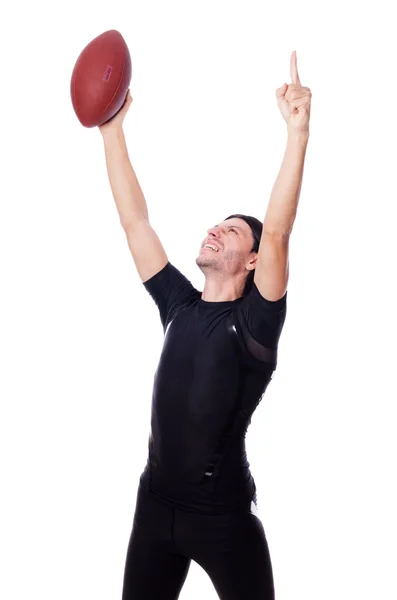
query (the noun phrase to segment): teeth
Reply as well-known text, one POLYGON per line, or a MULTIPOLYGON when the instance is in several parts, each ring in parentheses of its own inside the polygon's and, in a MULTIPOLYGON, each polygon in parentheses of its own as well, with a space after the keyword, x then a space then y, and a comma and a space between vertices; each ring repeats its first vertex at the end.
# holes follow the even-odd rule
POLYGON ((205 248, 209 248, 217 252, 219 250, 213 245, 209 244, 205 244, 204 248, 205 246, 205 248))

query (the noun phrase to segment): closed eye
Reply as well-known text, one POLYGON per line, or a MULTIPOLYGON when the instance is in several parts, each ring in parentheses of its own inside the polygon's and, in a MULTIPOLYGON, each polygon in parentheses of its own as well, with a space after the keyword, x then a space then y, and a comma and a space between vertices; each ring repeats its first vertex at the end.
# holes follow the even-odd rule
POLYGON ((237 233, 237 232, 234 228, 230 228, 229 230, 234 232, 237 233))

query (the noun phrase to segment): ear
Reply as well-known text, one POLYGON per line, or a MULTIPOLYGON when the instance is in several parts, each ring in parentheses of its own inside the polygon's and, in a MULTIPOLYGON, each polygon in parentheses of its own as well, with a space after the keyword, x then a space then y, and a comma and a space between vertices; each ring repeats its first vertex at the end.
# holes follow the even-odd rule
POLYGON ((257 258, 258 257, 257 253, 253 253, 253 256, 245 266, 246 270, 250 271, 255 269, 256 268, 257 258))

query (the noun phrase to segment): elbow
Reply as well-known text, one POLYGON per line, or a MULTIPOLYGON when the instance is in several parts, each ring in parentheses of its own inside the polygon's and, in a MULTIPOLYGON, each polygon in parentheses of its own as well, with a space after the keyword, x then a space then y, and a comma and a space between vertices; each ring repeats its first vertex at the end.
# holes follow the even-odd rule
POLYGON ((132 231, 143 221, 149 221, 148 216, 145 216, 141 214, 137 215, 132 216, 134 217, 129 216, 128 218, 126 217, 121 217, 120 215, 120 223, 123 229, 126 233, 130 231, 132 231))
POLYGON ((264 224, 263 229, 262 235, 269 237, 278 238, 289 238, 292 232, 293 227, 293 223, 289 225, 284 225, 280 224, 276 225, 270 225, 264 224))

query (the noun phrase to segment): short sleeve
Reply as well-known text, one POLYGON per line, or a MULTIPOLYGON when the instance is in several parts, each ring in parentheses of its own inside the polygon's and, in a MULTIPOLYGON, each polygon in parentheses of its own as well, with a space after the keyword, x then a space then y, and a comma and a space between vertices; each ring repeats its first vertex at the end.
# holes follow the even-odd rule
POLYGON ((178 308, 195 300, 200 297, 200 293, 191 283, 175 266, 168 262, 166 266, 143 284, 155 302, 159 310, 161 322, 165 331, 167 323, 178 308))
POLYGON ((271 301, 264 298, 259 291, 254 282, 251 290, 242 300, 237 308, 237 314, 241 327, 249 333, 257 343, 269 349, 277 350, 279 339, 282 331, 286 316, 287 300, 287 291, 281 299, 275 301, 271 301))

